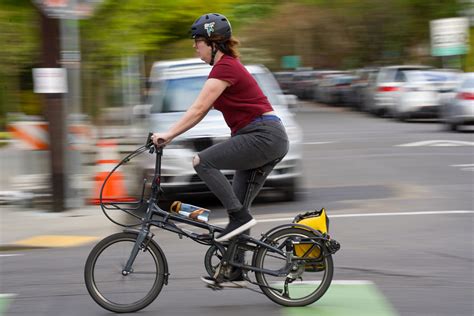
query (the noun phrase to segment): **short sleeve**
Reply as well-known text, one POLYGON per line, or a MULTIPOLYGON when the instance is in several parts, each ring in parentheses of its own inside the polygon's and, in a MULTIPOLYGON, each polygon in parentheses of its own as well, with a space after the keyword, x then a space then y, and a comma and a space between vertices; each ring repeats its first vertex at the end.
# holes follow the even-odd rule
POLYGON ((229 61, 225 60, 221 60, 213 67, 208 77, 210 79, 212 78, 222 80, 227 82, 231 84, 232 85, 236 84, 238 77, 237 78, 238 71, 235 70, 235 68, 229 61))

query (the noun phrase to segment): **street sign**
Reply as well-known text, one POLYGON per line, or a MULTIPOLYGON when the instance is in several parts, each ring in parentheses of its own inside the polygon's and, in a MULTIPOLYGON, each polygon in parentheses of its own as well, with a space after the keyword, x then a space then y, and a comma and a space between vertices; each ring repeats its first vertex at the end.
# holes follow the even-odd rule
POLYGON ((283 56, 281 60, 281 64, 282 68, 287 68, 285 69, 291 68, 295 69, 299 67, 300 65, 300 56, 294 55, 289 55, 287 56, 283 56))
POLYGON ((77 19, 86 18, 92 15, 94 9, 102 0, 32 0, 34 4, 50 18, 69 19, 77 19))
POLYGON ((469 20, 466 18, 460 17, 462 18, 452 18, 433 20, 430 23, 431 40, 432 56, 450 56, 467 54, 469 47, 469 20))
POLYGON ((66 68, 33 68, 34 90, 35 93, 68 93, 67 85, 66 68))

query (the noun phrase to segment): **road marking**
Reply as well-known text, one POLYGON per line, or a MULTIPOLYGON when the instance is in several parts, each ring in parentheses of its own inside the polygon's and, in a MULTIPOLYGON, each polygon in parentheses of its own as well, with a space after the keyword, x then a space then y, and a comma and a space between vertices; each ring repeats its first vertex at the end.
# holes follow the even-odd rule
POLYGON ((474 171, 474 164, 458 164, 456 165, 450 165, 450 167, 462 168, 459 170, 464 171, 474 171))
POLYGON ((358 280, 348 281, 332 281, 328 290, 321 299, 310 305, 303 307, 299 307, 283 308, 281 314, 285 316, 303 316, 326 315, 337 316, 341 315, 362 316, 394 316, 398 314, 389 302, 371 281, 358 280))
MULTIPOLYGON (((338 214, 327 216, 333 218, 341 218, 364 217, 389 216, 407 216, 414 215, 434 215, 457 214, 473 214, 474 210, 448 210, 444 211, 429 211, 407 212, 390 212, 384 213, 380 212, 376 213, 365 213, 343 214, 338 214)), ((295 218, 293 217, 267 218, 262 218, 256 217, 257 223, 276 222, 283 221, 290 222, 295 218)), ((219 221, 210 223, 214 225, 219 225, 227 223, 227 221, 219 221)), ((307 211, 300 211, 301 214, 307 211)))
POLYGON ((79 236, 57 235, 42 235, 20 240, 15 242, 14 245, 20 246, 33 247, 43 247, 47 248, 56 247, 67 247, 78 246, 92 242, 98 239, 98 237, 88 236, 79 236))
POLYGON ((4 312, 6 312, 12 298, 16 296, 16 294, 8 293, 10 294, 1 294, 0 292, 0 316, 4 315, 4 312))
POLYGON ((303 142, 303 145, 315 145, 328 144, 335 143, 335 141, 327 141, 325 142, 303 142))
POLYGON ((428 141, 422 141, 403 144, 397 145, 394 146, 399 147, 419 147, 423 146, 436 147, 443 147, 464 146, 474 146, 474 142, 461 141, 449 140, 430 140, 428 141))
MULTIPOLYGON (((0 254, 0 257, 12 257, 17 256, 21 256, 24 254, 0 254)), ((0 295, 1 297, 1 293, 0 295)))
MULTIPOLYGON (((331 285, 371 285, 375 284, 372 281, 368 280, 332 280, 331 285)), ((299 282, 301 281, 296 281, 298 285, 318 285, 322 282, 319 280, 315 280, 317 281, 305 281, 299 282)), ((280 286, 284 284, 283 280, 282 282, 273 282, 272 285, 276 285, 280 286)))

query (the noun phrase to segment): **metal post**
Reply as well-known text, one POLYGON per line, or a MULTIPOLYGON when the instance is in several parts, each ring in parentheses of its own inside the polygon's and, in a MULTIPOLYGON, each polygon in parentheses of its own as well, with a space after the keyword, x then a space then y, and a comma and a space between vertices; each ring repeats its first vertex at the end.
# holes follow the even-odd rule
MULTIPOLYGON (((62 94, 58 93, 53 93, 44 95, 45 113, 49 126, 50 155, 52 194, 52 211, 59 212, 64 210, 65 175, 64 174, 64 138, 65 134, 64 125, 64 112, 62 102, 62 94)), ((60 67, 59 62, 60 58, 59 35, 60 37, 59 22, 57 19, 48 18, 43 12, 40 12, 42 39, 42 66, 46 68, 56 68, 60 67)))
MULTIPOLYGON (((67 69, 68 77, 68 93, 64 95, 64 105, 66 110, 65 121, 66 129, 70 134, 69 127, 71 124, 80 123, 81 105, 80 59, 81 61, 79 42, 78 19, 71 13, 60 19, 61 29, 61 64, 67 69)), ((81 159, 79 150, 70 150, 65 153, 68 159, 65 168, 66 179, 68 179, 67 184, 72 183, 75 175, 81 174, 81 159)), ((83 197, 69 185, 66 189, 66 208, 83 207, 83 197)), ((70 6, 74 8, 77 0, 70 0, 70 6)))

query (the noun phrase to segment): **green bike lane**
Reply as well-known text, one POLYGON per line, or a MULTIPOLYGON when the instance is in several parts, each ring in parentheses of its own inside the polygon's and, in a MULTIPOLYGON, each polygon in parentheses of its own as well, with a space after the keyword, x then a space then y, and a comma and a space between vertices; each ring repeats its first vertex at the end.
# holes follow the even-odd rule
POLYGON ((0 294, 0 316, 6 315, 6 313, 11 302, 15 295, 11 294, 0 294))
MULTIPOLYGON (((369 281, 339 281, 335 280, 322 298, 317 302, 305 307, 285 307, 281 309, 280 316, 316 316, 320 315, 329 316, 343 316, 347 315, 356 316, 360 315, 369 316, 394 316, 398 315, 390 303, 377 288, 375 284, 369 281)), ((0 316, 4 316, 8 315, 8 308, 15 298, 15 294, 0 294, 0 316)), ((148 307, 149 311, 154 307, 148 307)))
POLYGON ((321 299, 315 303, 304 307, 292 308, 284 308, 282 311, 282 316, 316 316, 320 315, 329 316, 344 316, 348 315, 355 316, 394 316, 398 315, 390 303, 385 297, 377 288, 375 284, 369 281, 339 281, 335 280, 321 299))

